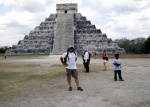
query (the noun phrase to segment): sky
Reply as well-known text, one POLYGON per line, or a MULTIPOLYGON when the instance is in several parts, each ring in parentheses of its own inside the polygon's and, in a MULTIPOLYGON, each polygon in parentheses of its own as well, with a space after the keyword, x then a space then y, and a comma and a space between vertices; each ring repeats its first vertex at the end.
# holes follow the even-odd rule
POLYGON ((130 39, 134 39, 140 37, 148 38, 150 35, 150 0, 0 0, 0 46, 7 46, 11 47, 13 45, 17 45, 18 41, 21 40, 32 31, 36 28, 35 27, 40 25, 40 23, 45 21, 45 18, 47 18, 52 14, 56 14, 56 4, 65 3, 77 3, 78 5, 78 13, 80 13, 84 16, 85 16, 87 20, 91 21, 92 25, 95 25, 97 29, 101 29, 102 33, 106 33, 107 37, 112 39, 113 40, 124 38, 130 39))

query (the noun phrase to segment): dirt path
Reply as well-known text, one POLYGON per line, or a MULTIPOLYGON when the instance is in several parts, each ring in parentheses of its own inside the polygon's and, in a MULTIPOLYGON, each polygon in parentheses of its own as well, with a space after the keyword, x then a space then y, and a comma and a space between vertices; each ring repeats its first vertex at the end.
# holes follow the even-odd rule
MULTIPOLYGON (((116 81, 118 82, 113 81, 113 71, 112 60, 111 58, 107 64, 109 70, 105 71, 101 71, 89 73, 84 73, 86 74, 79 75, 80 84, 84 90, 83 92, 76 90, 76 86, 74 82, 74 80, 72 80, 73 91, 69 92, 67 89, 68 87, 67 82, 65 76, 64 78, 60 78, 56 80, 48 81, 47 83, 41 84, 23 95, 17 98, 7 102, 1 102, 0 105, 2 107, 150 107, 150 59, 121 59, 122 61, 122 75, 125 81, 116 81)), ((32 60, 17 60, 20 61, 29 61, 35 63, 40 61, 40 62, 44 64, 48 63, 51 64, 60 63, 59 58, 61 56, 52 56, 48 57, 43 57, 38 59, 32 60)), ((102 64, 102 61, 99 59, 93 59, 92 58, 91 63, 98 64, 102 64)), ((78 58, 78 63, 82 64, 82 60, 78 58)))

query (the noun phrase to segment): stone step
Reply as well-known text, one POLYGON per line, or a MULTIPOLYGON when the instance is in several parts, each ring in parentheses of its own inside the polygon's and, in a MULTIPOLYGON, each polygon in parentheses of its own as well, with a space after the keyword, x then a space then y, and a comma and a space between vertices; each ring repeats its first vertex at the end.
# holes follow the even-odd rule
POLYGON ((74 36, 74 31, 73 29, 74 25, 74 21, 73 14, 57 14, 57 19, 56 19, 57 21, 56 28, 57 26, 56 30, 56 34, 54 38, 53 52, 51 53, 56 54, 61 54, 65 52, 69 46, 70 45, 74 45, 74 40, 73 42, 74 36))

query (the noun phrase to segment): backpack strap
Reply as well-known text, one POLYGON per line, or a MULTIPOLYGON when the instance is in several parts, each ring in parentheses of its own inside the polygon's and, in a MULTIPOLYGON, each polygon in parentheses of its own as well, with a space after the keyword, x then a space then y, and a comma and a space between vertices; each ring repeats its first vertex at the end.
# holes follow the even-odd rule
POLYGON ((91 53, 89 52, 88 51, 89 55, 89 62, 91 58, 91 53))
MULTIPOLYGON (((67 61, 67 57, 69 62, 69 56, 68 58, 69 52, 68 50, 67 53, 67 54, 64 59, 64 63, 68 62, 67 61)), ((75 55, 76 57, 76 52, 74 51, 73 51, 75 55)))
POLYGON ((76 52, 74 51, 73 51, 75 55, 76 57, 76 52))
MULTIPOLYGON (((64 59, 64 63, 68 62, 67 61, 67 56, 68 58, 69 51, 67 51, 67 54, 64 59)), ((69 61, 69 58, 68 59, 69 61)))

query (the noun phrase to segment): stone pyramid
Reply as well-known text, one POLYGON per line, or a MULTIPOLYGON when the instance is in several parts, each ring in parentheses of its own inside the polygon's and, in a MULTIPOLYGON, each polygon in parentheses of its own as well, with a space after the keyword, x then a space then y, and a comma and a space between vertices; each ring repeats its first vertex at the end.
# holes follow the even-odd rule
POLYGON ((90 21, 86 19, 87 18, 80 13, 78 13, 78 7, 76 3, 68 3, 64 4, 56 4, 56 9, 57 13, 56 14, 52 14, 42 22, 41 22, 39 26, 36 26, 34 30, 32 31, 27 35, 25 35, 24 39, 19 41, 17 45, 14 45, 5 53, 10 55, 17 54, 51 54, 58 55, 63 53, 67 50, 70 45, 72 45, 78 53, 82 53, 84 49, 88 49, 91 52, 95 51, 98 53, 102 53, 103 50, 106 50, 108 54, 109 53, 124 52, 124 49, 121 48, 109 38, 107 38, 106 34, 101 32, 101 30, 96 28, 94 24, 93 26, 90 21))

